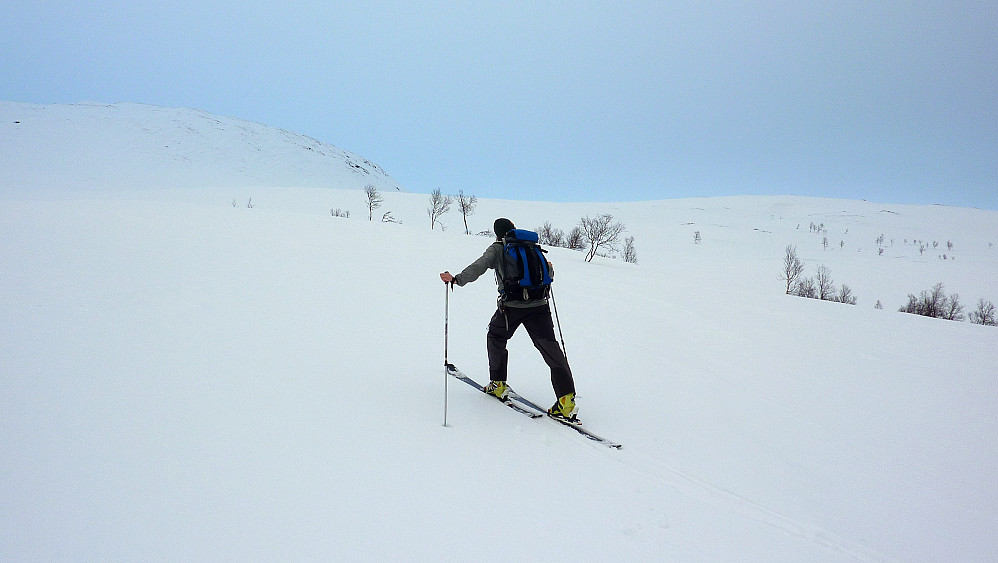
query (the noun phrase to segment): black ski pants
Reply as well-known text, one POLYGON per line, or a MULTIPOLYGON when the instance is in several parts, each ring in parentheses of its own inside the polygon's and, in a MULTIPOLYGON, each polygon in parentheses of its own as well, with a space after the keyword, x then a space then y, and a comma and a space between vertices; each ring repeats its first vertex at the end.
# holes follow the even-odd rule
POLYGON ((525 308, 499 307, 489 323, 487 338, 487 347, 491 380, 506 381, 508 361, 507 342, 518 328, 522 324, 551 371, 551 382, 557 398, 575 392, 574 380, 565 355, 556 339, 549 305, 525 308))

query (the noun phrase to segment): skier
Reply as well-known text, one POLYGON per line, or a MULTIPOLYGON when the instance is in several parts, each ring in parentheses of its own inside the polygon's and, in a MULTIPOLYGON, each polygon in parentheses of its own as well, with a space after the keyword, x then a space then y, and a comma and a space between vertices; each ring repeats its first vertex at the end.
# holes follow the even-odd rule
MULTIPOLYGON (((547 412, 552 416, 572 421, 576 420, 575 386, 572 374, 565 355, 555 337, 554 326, 547 297, 523 300, 519 295, 507 295, 503 291, 504 237, 515 227, 509 219, 499 218, 493 223, 497 240, 490 245, 481 256, 457 275, 453 275, 446 271, 440 274, 441 281, 448 284, 463 286, 476 280, 489 269, 494 269, 501 294, 496 311, 489 322, 487 337, 487 348, 491 381, 484 391, 504 401, 508 394, 507 375, 508 356, 507 343, 517 329, 522 324, 551 371, 551 381, 557 400, 547 412)), ((549 261, 547 266, 553 278, 553 269, 549 261)))

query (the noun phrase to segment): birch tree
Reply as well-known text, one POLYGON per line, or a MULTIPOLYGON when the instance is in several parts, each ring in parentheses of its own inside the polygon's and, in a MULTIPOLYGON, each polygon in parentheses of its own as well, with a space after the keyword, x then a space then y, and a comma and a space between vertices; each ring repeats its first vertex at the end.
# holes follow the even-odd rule
POLYGON ((585 241, 590 246, 585 259, 589 263, 601 249, 618 252, 619 238, 626 229, 622 223, 613 221, 612 214, 602 214, 594 218, 586 217, 582 219, 579 225, 585 241))
POLYGON ((431 230, 434 229, 441 216, 449 211, 453 201, 451 196, 443 196, 439 188, 431 192, 430 205, 426 210, 431 222, 431 230))

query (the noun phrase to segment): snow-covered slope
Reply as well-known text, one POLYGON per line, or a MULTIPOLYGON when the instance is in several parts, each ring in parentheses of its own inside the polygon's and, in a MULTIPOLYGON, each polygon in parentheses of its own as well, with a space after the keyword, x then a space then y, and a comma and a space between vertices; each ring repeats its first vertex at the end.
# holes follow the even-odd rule
MULTIPOLYGON (((448 231, 429 231, 425 195, 387 192, 383 208, 402 223, 369 222, 356 190, 230 188, 0 200, 0 560, 256 560, 447 561, 533 559, 585 561, 993 561, 998 553, 998 419, 996 415, 998 328, 898 314, 907 294, 941 281, 969 305, 980 297, 998 301, 996 212, 796 198, 734 198, 619 204, 560 204, 483 200, 470 220, 472 231, 487 230, 498 215, 531 229, 546 220, 567 231, 582 215, 612 212, 637 239, 637 266, 554 248, 557 306, 586 424, 625 445, 620 452, 597 447, 549 420, 528 420, 455 381, 449 385, 448 427, 442 426, 444 289, 436 273, 461 268, 479 256, 489 239, 465 235, 455 212, 443 217, 448 231), (796 243, 811 276, 819 263, 856 290, 858 306, 786 297, 779 275, 784 245, 796 243), (954 244, 947 254, 922 252, 904 238, 954 244), (352 210, 350 219, 329 216, 331 207, 352 210), (230 205, 252 196, 255 207, 230 205), (811 233, 812 220, 828 233, 811 233), (883 255, 874 240, 885 234, 883 255)), ((484 327, 494 307, 494 289, 485 278, 450 295, 449 358, 473 377, 486 378, 484 327)), ((538 403, 553 400, 545 367, 524 333, 511 340, 511 384, 538 403)))
POLYGON ((400 185, 379 166, 359 156, 299 134, 235 118, 217 116, 196 110, 123 103, 108 105, 92 103, 49 105, 0 102, 0 190, 21 193, 85 189, 110 191, 123 189, 286 186, 333 188, 362 188, 370 183, 382 191, 401 191, 400 185))

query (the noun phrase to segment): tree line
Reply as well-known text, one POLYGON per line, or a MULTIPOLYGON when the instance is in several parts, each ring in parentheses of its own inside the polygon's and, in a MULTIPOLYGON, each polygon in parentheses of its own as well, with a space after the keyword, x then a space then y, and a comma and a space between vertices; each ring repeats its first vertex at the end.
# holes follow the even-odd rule
MULTIPOLYGON (((909 294, 907 303, 897 310, 902 312, 935 318, 958 321, 962 321, 968 318, 972 323, 990 326, 998 326, 995 307, 992 302, 982 298, 978 301, 976 309, 966 316, 958 294, 946 295, 943 283, 938 283, 932 288, 921 292, 919 296, 909 294)), ((858 301, 846 283, 836 290, 827 266, 818 266, 816 278, 803 277, 804 264, 797 254, 795 245, 788 245, 785 249, 783 267, 780 278, 785 281, 785 292, 789 295, 854 304, 858 301)), ((883 309, 881 304, 878 300, 876 308, 883 309)))
POLYGON ((783 271, 781 277, 786 283, 786 294, 809 298, 838 302, 855 305, 857 300, 849 286, 843 283, 840 288, 836 288, 829 269, 822 264, 817 268, 816 277, 803 277, 804 264, 797 254, 795 246, 788 245, 785 250, 783 271))
POLYGON ((624 224, 616 220, 609 214, 600 214, 595 217, 586 216, 566 234, 560 229, 554 228, 549 221, 536 229, 541 244, 586 252, 585 262, 591 262, 595 256, 611 257, 615 254, 620 254, 624 261, 630 263, 637 263, 637 253, 633 236, 622 237, 626 231, 624 224))
MULTIPOLYGON (((618 255, 626 262, 637 263, 637 254, 634 236, 623 236, 627 229, 620 221, 616 221, 611 214, 600 214, 594 217, 586 216, 566 234, 562 229, 554 228, 550 222, 546 222, 540 227, 536 228, 540 244, 555 247, 562 247, 586 252, 585 262, 591 262, 596 256, 611 257, 618 255)), ((466 195, 462 189, 457 195, 444 195, 439 187, 430 193, 428 206, 426 210, 431 230, 437 228, 446 229, 440 218, 451 210, 455 203, 462 216, 465 233, 471 235, 468 217, 474 214, 478 201, 476 195, 466 195)), ((374 185, 366 185, 364 191, 369 222, 373 220, 374 211, 382 206, 384 198, 374 185)), ((330 211, 332 216, 349 218, 350 212, 337 208, 330 211)), ((399 222, 388 212, 381 217, 383 222, 399 222)), ((483 235, 491 235, 490 230, 477 233, 483 235)))

